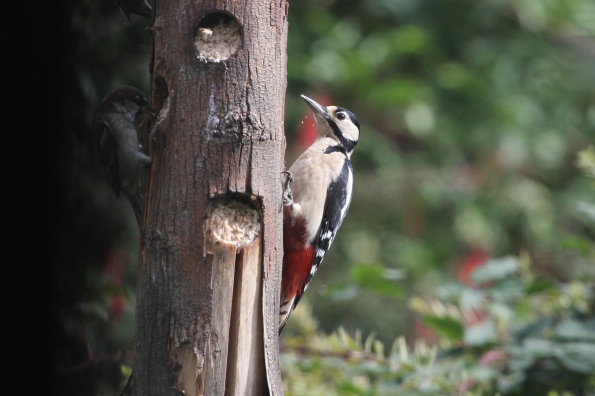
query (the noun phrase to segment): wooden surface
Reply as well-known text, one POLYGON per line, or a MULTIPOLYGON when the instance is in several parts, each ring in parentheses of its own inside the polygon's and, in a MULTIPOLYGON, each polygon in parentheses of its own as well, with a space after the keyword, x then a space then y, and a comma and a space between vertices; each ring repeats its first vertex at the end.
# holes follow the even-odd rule
POLYGON ((285 146, 283 122, 286 81, 286 54, 287 22, 285 1, 248 0, 243 2, 222 1, 156 0, 154 25, 151 30, 154 40, 152 67, 152 106, 160 112, 160 118, 152 124, 151 154, 153 161, 150 171, 143 229, 141 233, 141 256, 138 270, 136 339, 134 369, 136 395, 192 395, 257 394, 267 385, 272 395, 282 395, 278 358, 277 327, 282 250, 281 179, 285 146), (262 229, 258 241, 237 252, 233 248, 208 242, 206 217, 213 198, 230 196, 250 202, 259 211, 262 229), (195 31, 203 16, 216 10, 224 11, 236 17, 243 30, 243 44, 235 55, 220 63, 200 62, 194 44, 195 31), (252 382, 264 368, 268 381, 252 382))
POLYGON ((260 238, 250 245, 243 249, 236 266, 234 295, 233 299, 234 311, 232 316, 230 336, 230 345, 228 358, 227 383, 226 392, 231 395, 262 396, 267 382, 254 383, 253 379, 259 377, 259 373, 265 373, 265 361, 263 339, 263 328, 262 321, 252 319, 262 315, 262 287, 260 282, 254 282, 254 279, 262 279, 262 264, 261 260, 262 254, 260 238))

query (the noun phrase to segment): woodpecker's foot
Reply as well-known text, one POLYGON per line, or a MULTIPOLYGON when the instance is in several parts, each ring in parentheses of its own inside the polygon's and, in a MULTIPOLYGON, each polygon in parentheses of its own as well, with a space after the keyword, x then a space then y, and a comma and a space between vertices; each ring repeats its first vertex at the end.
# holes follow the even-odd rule
POLYGON ((283 199, 283 205, 286 206, 293 206, 293 197, 292 192, 290 187, 290 183, 294 180, 292 173, 287 171, 283 171, 282 174, 287 174, 286 179, 284 184, 283 199))

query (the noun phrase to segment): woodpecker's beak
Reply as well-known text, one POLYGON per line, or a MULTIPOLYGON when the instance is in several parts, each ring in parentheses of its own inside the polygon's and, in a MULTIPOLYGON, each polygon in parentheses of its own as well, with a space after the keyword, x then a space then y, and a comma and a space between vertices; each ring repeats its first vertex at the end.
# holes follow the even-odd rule
POLYGON ((300 96, 305 100, 309 107, 313 110, 315 115, 317 114, 326 119, 327 118, 329 117, 327 109, 323 106, 322 106, 313 100, 304 95, 300 96))
POLYGON ((149 106, 142 106, 140 109, 142 113, 143 113, 152 117, 154 117, 158 114, 149 106))

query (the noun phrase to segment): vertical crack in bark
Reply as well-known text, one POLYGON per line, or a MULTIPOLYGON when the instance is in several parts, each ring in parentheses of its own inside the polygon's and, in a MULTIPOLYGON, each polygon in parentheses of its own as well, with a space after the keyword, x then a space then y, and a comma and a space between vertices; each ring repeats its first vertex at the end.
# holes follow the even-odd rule
POLYGON ((250 58, 250 51, 246 51, 246 60, 247 78, 245 83, 246 87, 245 99, 246 111, 246 119, 250 121, 251 112, 250 101, 249 97, 252 84, 252 76, 250 58))
POLYGON ((246 175, 246 183, 245 187, 247 192, 253 194, 258 194, 258 192, 254 192, 252 189, 252 164, 253 146, 252 139, 250 139, 249 151, 246 175))

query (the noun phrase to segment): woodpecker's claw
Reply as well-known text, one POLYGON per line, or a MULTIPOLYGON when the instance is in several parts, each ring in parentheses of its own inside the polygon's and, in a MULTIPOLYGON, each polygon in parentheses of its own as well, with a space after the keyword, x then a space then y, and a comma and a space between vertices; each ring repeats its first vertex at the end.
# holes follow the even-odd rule
POLYGON ((286 174, 287 176, 284 184, 283 199, 283 205, 286 206, 290 206, 290 208, 293 204, 293 197, 292 192, 290 187, 290 183, 294 180, 292 173, 287 171, 283 171, 282 174, 286 174))
POLYGON ((293 174, 291 172, 287 171, 283 171, 280 173, 284 174, 288 175, 287 176, 285 184, 285 188, 287 188, 289 183, 291 183, 294 179, 293 174))

